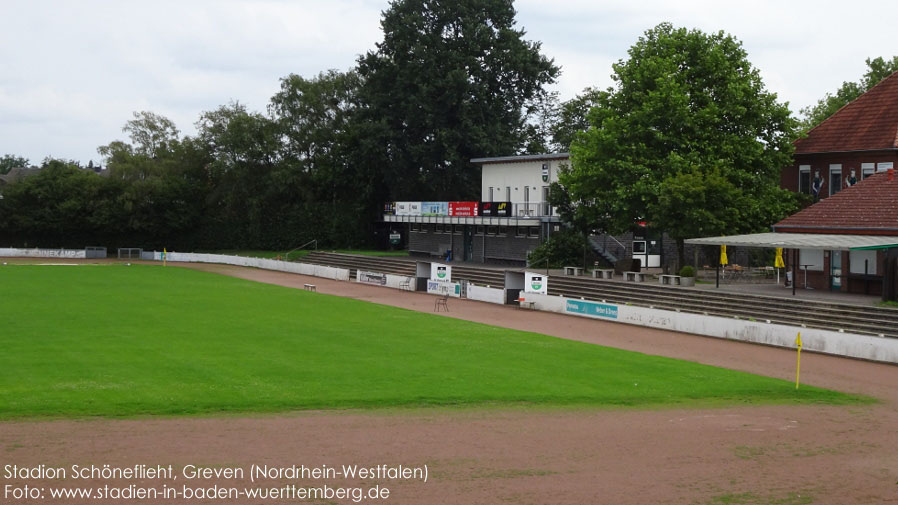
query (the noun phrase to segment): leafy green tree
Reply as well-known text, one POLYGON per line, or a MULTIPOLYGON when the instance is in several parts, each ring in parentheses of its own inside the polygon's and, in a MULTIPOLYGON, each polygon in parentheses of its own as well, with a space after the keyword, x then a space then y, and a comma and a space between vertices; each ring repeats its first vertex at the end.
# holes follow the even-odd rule
POLYGON ((196 141, 205 149, 209 158, 208 173, 211 189, 208 199, 207 232, 213 238, 212 242, 226 243, 238 248, 282 248, 290 245, 282 239, 287 235, 283 223, 285 216, 278 212, 274 204, 284 197, 284 184, 279 184, 275 175, 281 164, 281 131, 277 122, 259 113, 247 111, 246 107, 237 102, 203 113, 196 125, 198 131, 196 141))
POLYGON ((874 59, 866 58, 867 70, 859 82, 843 82, 842 86, 834 93, 828 93, 813 106, 805 107, 800 111, 803 116, 801 123, 802 130, 806 131, 818 125, 848 103, 854 100, 877 84, 883 79, 898 70, 898 55, 889 60, 885 60, 881 56, 874 59))
POLYGON ((414 198, 453 199, 479 194, 479 169, 469 162, 473 157, 503 155, 518 152, 524 147, 528 131, 525 126, 527 109, 559 72, 553 61, 540 54, 540 43, 524 40, 525 31, 515 28, 515 11, 511 0, 461 0, 454 2, 433 2, 422 0, 394 0, 382 15, 383 42, 358 60, 358 70, 363 82, 361 90, 362 118, 375 126, 369 132, 382 147, 368 156, 376 158, 395 199, 414 198))
POLYGON ((616 86, 596 96, 597 104, 588 115, 591 128, 577 135, 572 147, 572 168, 558 177, 574 200, 601 202, 611 233, 631 231, 636 220, 646 220, 652 227, 664 229, 676 240, 681 265, 684 260, 683 241, 688 237, 718 233, 738 233, 765 229, 795 203, 788 191, 778 189, 779 170, 791 162, 794 123, 786 106, 776 101, 776 95, 767 91, 757 70, 752 67, 740 42, 724 32, 709 34, 664 23, 646 32, 629 51, 629 59, 613 65, 616 86), (707 205, 715 215, 712 221, 703 210, 707 205))
POLYGON ((53 247, 82 247, 99 243, 117 235, 122 230, 122 221, 117 207, 118 181, 106 178, 62 160, 47 159, 40 172, 5 188, 0 215, 0 233, 8 244, 53 247))
POLYGON ((595 88, 587 88, 579 95, 572 99, 560 104, 555 121, 550 130, 553 147, 560 152, 568 152, 577 133, 584 131, 589 127, 588 114, 592 107, 597 105, 603 92, 595 88))
POLYGON ((28 159, 10 154, 7 154, 0 158, 0 175, 4 175, 8 173, 11 169, 21 167, 27 167, 29 162, 28 159))
POLYGON ((192 142, 178 137, 178 131, 173 122, 154 113, 145 111, 134 114, 135 119, 128 121, 123 129, 132 138, 130 143, 118 140, 98 148, 98 152, 105 158, 110 179, 121 182, 117 199, 119 213, 125 224, 116 242, 131 244, 139 243, 144 247, 172 248, 193 245, 190 237, 200 225, 207 188, 204 165, 207 161, 192 142))
POLYGON ((272 98, 269 110, 284 132, 285 170, 294 176, 301 176, 305 213, 315 215, 314 235, 309 235, 324 242, 345 247, 365 243, 372 235, 371 224, 376 220, 382 203, 386 198, 378 172, 360 155, 360 124, 356 119, 359 108, 358 95, 361 82, 358 73, 329 70, 309 80, 294 74, 282 79, 280 91, 272 98))

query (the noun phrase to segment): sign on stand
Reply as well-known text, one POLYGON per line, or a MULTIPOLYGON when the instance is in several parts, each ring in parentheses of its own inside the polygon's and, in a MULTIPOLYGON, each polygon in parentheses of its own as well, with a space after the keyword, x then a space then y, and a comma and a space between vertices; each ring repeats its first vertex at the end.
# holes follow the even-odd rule
POLYGON ((524 289, 525 293, 547 294, 547 287, 548 277, 543 274, 531 272, 525 272, 525 284, 524 289))

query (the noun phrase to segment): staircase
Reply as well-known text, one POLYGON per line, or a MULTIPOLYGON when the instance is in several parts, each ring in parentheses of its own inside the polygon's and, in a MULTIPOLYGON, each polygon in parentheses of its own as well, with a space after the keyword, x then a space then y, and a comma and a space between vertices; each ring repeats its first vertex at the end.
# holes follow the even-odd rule
MULTIPOLYGON (((613 266, 620 258, 609 250, 607 243, 607 239, 605 235, 598 236, 594 235, 589 235, 588 241, 595 252, 613 266)), ((620 252, 621 250, 616 242, 613 247, 620 252)))

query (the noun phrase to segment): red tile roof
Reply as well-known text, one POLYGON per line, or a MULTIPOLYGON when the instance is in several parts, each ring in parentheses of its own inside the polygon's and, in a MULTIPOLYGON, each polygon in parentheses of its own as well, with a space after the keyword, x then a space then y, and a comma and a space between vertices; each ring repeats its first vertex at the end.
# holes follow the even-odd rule
POLYGON ((883 172, 868 177, 857 184, 806 208, 774 225, 774 232, 818 233, 840 233, 862 235, 898 235, 898 173, 889 180, 889 173, 883 172))
POLYGON ((795 141, 795 154, 890 149, 898 148, 898 72, 895 72, 853 101, 843 107, 819 125, 808 132, 807 137, 795 141))

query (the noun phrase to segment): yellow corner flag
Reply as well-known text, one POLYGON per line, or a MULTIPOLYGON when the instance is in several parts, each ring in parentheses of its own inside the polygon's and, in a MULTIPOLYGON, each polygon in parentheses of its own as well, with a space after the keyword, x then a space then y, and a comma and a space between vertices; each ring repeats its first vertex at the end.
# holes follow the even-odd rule
POLYGON ((162 255, 163 265, 164 266, 166 266, 167 260, 167 252, 165 248, 164 247, 162 255))
POLYGON ((800 331, 795 341, 795 344, 797 348, 797 354, 796 377, 796 389, 800 388, 799 387, 799 383, 800 361, 800 354, 802 347, 802 343, 800 335, 800 331))

